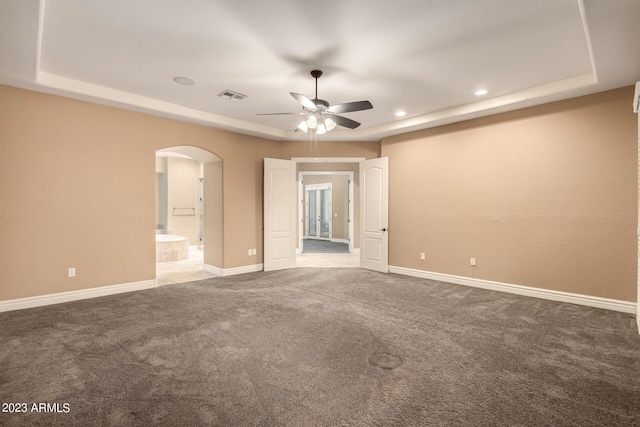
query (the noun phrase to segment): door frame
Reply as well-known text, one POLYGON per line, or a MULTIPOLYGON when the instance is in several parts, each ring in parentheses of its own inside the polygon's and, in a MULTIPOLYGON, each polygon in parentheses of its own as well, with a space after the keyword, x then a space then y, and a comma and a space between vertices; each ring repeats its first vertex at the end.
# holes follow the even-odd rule
MULTIPOLYGON (((302 251, 304 234, 304 214, 305 216, 304 195, 305 188, 303 181, 304 175, 323 175, 327 176, 342 175, 346 175, 349 181, 348 190, 348 213, 349 253, 353 253, 354 237, 354 171, 298 171, 298 216, 299 220, 298 235, 298 246, 295 253, 300 254, 302 251)), ((302 160, 292 159, 300 163, 312 163, 307 159, 302 160)), ((355 163, 351 158, 347 163, 355 163)))
POLYGON ((310 224, 309 215, 309 191, 316 190, 316 208, 320 217, 315 219, 316 225, 316 235, 311 238, 332 241, 333 231, 333 192, 332 183, 320 183, 318 184, 310 184, 304 185, 304 215, 303 219, 304 229, 304 238, 310 238, 309 233, 310 224), (329 214, 329 231, 327 237, 322 237, 321 229, 322 229, 321 221, 322 203, 322 198, 318 190, 329 190, 331 196, 329 214))

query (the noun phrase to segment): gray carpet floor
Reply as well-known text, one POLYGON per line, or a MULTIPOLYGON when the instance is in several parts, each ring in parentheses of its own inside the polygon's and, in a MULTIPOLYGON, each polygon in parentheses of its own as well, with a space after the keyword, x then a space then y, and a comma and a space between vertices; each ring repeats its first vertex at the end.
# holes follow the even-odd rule
POLYGON ((640 426, 640 340, 632 315, 365 270, 300 268, 286 271, 251 273, 0 314, 0 402, 27 403, 28 413, 0 413, 1 426, 59 425, 64 426, 193 426, 202 425, 229 426, 640 426), (61 412, 31 412, 33 403, 58 403, 61 412))
POLYGON ((349 245, 346 243, 337 242, 333 242, 325 240, 311 239, 303 239, 303 253, 349 253, 349 245))

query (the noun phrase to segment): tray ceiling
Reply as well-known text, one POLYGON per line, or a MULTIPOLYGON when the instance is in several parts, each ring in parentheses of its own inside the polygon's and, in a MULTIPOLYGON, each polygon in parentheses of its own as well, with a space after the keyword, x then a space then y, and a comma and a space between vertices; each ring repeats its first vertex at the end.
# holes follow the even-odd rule
POLYGON ((24 0, 0 2, 0 83, 97 102, 279 140, 304 139, 306 135, 292 132, 300 118, 295 115, 262 116, 258 113, 301 111, 289 91, 314 96, 314 81, 308 73, 315 68, 325 72, 318 84, 318 96, 334 104, 369 99, 375 108, 345 115, 363 124, 357 130, 335 130, 322 137, 335 140, 376 140, 390 135, 625 86, 640 80, 640 0, 402 0, 372 3, 365 0, 294 0, 262 1, 161 0, 147 1, 113 0, 24 0), (216 96, 227 89, 247 96, 239 102, 216 96), (195 82, 191 85, 176 84, 175 77, 187 77, 195 82), (489 92, 483 96, 473 94, 481 88, 489 92), (397 118, 398 110, 407 114, 397 118))

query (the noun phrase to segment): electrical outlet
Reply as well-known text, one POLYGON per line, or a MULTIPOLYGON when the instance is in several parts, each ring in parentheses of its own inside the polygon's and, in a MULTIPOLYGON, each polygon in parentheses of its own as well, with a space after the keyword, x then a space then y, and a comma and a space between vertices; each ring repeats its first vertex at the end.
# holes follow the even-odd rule
POLYGON ((251 256, 252 254, 252 249, 248 249, 248 256, 251 256))
POLYGON ((470 261, 470 265, 472 266, 476 266, 476 260, 475 258, 471 258, 470 261))
POLYGON ((76 269, 74 268, 68 268, 68 277, 75 277, 76 275, 76 269))
POLYGON ((256 255, 257 252, 255 247, 254 249, 253 247, 252 251, 252 255, 256 255))
POLYGON ((425 253, 420 253, 420 260, 424 261, 425 259, 426 261, 426 257, 425 253))

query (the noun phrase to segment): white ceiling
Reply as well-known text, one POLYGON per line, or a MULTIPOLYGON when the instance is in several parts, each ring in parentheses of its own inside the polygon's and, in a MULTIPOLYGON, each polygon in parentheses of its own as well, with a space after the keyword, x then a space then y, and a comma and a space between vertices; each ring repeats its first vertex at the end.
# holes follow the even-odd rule
POLYGON ((315 87, 310 71, 317 68, 325 72, 318 82, 318 96, 333 104, 364 100, 372 101, 374 109, 343 114, 363 124, 353 131, 339 127, 322 138, 336 140, 376 140, 390 135, 634 84, 640 77, 640 0, 396 0, 388 2, 364 0, 0 0, 0 83, 176 118, 277 140, 305 139, 307 135, 292 132, 300 118, 295 115, 261 116, 257 113, 298 112, 302 109, 288 92, 299 92, 313 99, 315 87), (222 99, 216 95, 228 88, 248 96, 239 102, 222 99), (173 79, 181 75, 195 80, 192 86, 177 85, 173 79), (481 87, 489 92, 481 98, 473 93, 481 87), (407 113, 402 119, 394 115, 400 109, 407 113))

